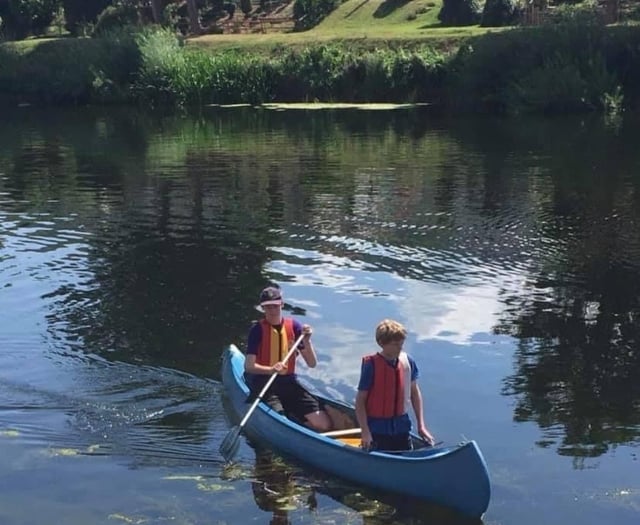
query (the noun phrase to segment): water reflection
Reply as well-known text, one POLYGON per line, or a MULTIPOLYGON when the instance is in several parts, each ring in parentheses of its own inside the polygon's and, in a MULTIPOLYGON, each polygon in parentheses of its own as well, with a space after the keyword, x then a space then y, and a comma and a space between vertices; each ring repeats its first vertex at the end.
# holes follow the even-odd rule
MULTIPOLYGON (((615 124, 586 119, 442 120, 416 112, 289 113, 253 109, 206 112, 197 116, 144 114, 131 111, 83 109, 79 111, 21 111, 4 113, 0 131, 0 295, 2 301, 1 380, 27 389, 47 383, 54 392, 73 389, 109 401, 112 391, 94 392, 107 375, 97 370, 96 362, 123 364, 107 383, 123 405, 134 401, 156 379, 145 368, 187 371, 192 379, 219 379, 219 355, 229 342, 242 345, 250 322, 259 315, 252 305, 265 280, 282 282, 290 309, 315 325, 323 355, 313 379, 351 400, 357 379, 359 356, 371 351, 371 328, 382 316, 397 315, 408 322, 416 344, 435 346, 445 340, 453 350, 422 359, 421 370, 439 366, 443 377, 429 378, 447 392, 440 413, 455 414, 482 395, 499 411, 513 398, 513 420, 537 424, 539 452, 548 449, 576 458, 601 457, 619 444, 637 444, 640 436, 639 330, 640 300, 640 156, 635 145, 639 123, 629 116, 615 124), (469 369, 495 382, 446 390, 469 369), (482 353, 506 341, 503 352, 482 353), (129 379, 141 373, 139 384, 129 379)), ((175 436, 190 428, 194 447, 211 440, 210 415, 194 408, 189 388, 177 388, 163 415, 143 423, 151 436, 175 436)), ((519 445, 532 438, 506 423, 494 432, 519 445)), ((168 454, 190 451, 189 444, 177 439, 168 454)), ((24 406, 40 402, 35 393, 24 406)), ((459 415, 470 426, 474 417, 459 415)))
POLYGON ((314 488, 303 484, 296 484, 294 469, 288 465, 280 458, 265 451, 258 451, 256 455, 254 477, 251 486, 253 496, 257 506, 262 510, 271 513, 270 525, 290 525, 289 511, 296 510, 300 505, 311 511, 315 510, 317 506, 314 488))
MULTIPOLYGON (((375 492, 327 477, 320 473, 314 473, 308 469, 303 470, 267 450, 257 449, 254 472, 251 484, 252 492, 257 506, 264 511, 271 513, 269 525, 287 525, 299 521, 304 514, 327 514, 328 502, 335 502, 353 511, 362 525, 423 525, 437 523, 441 525, 482 525, 482 520, 470 519, 443 508, 388 494, 375 492)), ((342 521, 352 523, 354 516, 343 516, 342 521)))

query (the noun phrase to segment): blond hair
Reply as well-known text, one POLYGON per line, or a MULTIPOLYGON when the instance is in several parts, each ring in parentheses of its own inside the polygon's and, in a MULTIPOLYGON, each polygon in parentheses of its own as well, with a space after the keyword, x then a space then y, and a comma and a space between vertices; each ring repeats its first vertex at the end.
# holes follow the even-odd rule
POLYGON ((399 322, 389 319, 383 319, 378 325, 376 329, 376 342, 380 345, 384 345, 394 341, 398 341, 406 339, 407 331, 405 327, 399 322))

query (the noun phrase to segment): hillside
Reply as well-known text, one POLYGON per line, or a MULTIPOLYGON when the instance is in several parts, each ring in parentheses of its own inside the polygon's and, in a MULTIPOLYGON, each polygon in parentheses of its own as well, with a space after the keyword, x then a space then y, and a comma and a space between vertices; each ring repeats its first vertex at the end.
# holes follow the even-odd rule
POLYGON ((295 33, 271 31, 239 34, 205 35, 189 39, 190 44, 219 48, 270 48, 280 45, 298 45, 316 42, 339 40, 357 41, 362 45, 368 42, 372 44, 379 40, 392 41, 400 41, 404 43, 429 41, 437 47, 446 47, 459 43, 460 39, 476 34, 488 32, 486 28, 470 27, 441 27, 437 18, 443 0, 346 0, 316 27, 308 31, 295 33))

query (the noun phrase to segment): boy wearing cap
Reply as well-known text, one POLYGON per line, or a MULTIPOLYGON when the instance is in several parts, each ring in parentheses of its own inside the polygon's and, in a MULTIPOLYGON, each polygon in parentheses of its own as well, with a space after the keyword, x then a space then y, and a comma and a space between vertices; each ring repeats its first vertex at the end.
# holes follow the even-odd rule
POLYGON ((327 413, 321 407, 319 401, 299 384, 295 372, 295 363, 297 355, 301 355, 307 365, 312 368, 317 365, 317 358, 311 339, 312 329, 308 324, 303 325, 295 319, 282 316, 283 299, 281 289, 276 285, 271 285, 263 290, 260 296, 260 305, 264 312, 264 318, 251 327, 248 337, 245 365, 245 370, 252 392, 258 393, 274 373, 278 375, 263 399, 277 411, 288 415, 319 432, 331 430, 331 421, 327 413), (290 347, 301 334, 305 335, 298 349, 286 363, 281 362, 290 347))

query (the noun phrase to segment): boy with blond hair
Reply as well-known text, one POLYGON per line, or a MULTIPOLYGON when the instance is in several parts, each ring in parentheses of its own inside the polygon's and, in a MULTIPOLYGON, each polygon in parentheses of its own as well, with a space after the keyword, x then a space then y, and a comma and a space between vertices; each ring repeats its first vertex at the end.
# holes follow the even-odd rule
POLYGON ((382 348, 378 353, 364 357, 362 361, 361 374, 356 397, 356 416, 361 429, 361 445, 366 451, 371 449, 396 451, 412 449, 412 441, 410 437, 411 423, 409 408, 413 409, 416 418, 418 434, 431 446, 435 440, 425 425, 423 413, 423 400, 417 381, 419 373, 416 363, 402 348, 407 335, 405 327, 397 321, 386 319, 378 324, 375 335, 377 344, 382 348))

